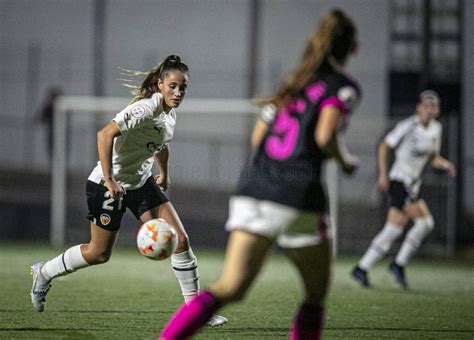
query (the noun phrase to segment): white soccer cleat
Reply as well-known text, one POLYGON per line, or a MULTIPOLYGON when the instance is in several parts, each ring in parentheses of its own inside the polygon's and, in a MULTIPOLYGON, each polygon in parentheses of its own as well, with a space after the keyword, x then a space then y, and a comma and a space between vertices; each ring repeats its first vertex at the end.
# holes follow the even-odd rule
POLYGON ((33 277, 33 281, 32 288, 30 294, 32 303, 34 307, 38 312, 42 312, 44 309, 46 301, 46 296, 51 287, 51 282, 44 279, 41 273, 41 268, 45 265, 42 261, 31 266, 31 274, 33 277))
POLYGON ((223 325, 228 322, 228 319, 222 316, 218 315, 214 315, 207 321, 207 325, 211 327, 215 327, 223 325))

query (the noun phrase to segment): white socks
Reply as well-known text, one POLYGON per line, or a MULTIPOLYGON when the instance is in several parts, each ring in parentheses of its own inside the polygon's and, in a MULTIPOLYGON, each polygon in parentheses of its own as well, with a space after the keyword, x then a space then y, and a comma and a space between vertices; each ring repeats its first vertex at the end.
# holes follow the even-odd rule
MULTIPOLYGON (((393 243, 403 232, 403 228, 392 223, 387 222, 382 230, 373 240, 370 246, 358 264, 358 267, 366 271, 371 269, 374 264, 383 257, 385 256, 393 243)), ((430 215, 425 217, 415 219, 413 227, 409 230, 401 247, 395 259, 395 263, 400 266, 406 266, 428 234, 434 229, 434 222, 433 217, 430 215)))
MULTIPOLYGON (((199 291, 199 276, 197 268, 197 260, 190 247, 187 251, 177 254, 173 254, 171 257, 171 261, 173 269, 181 287, 182 293, 186 302, 194 297, 199 291)), ((77 245, 68 249, 63 253, 45 263, 41 270, 41 273, 44 279, 48 281, 57 277, 67 275, 79 269, 90 266, 85 260, 82 255, 81 249, 81 245, 77 245)))
POLYGON ((393 223, 387 222, 384 227, 376 236, 373 240, 369 248, 359 262, 358 265, 360 269, 367 271, 379 260, 384 257, 390 248, 393 243, 403 232, 403 227, 393 223))
POLYGON ((84 259, 82 255, 81 248, 80 250, 81 245, 77 245, 68 249, 63 253, 49 261, 45 263, 41 270, 41 274, 44 279, 49 280, 53 279, 59 276, 63 276, 71 273, 79 269, 89 266, 89 265, 84 259))
POLYGON ((401 266, 406 266, 417 250, 427 235, 433 230, 434 226, 434 221, 431 215, 430 216, 415 219, 415 222, 413 226, 407 234, 401 248, 396 256, 395 263, 401 266))
POLYGON ((199 276, 197 268, 197 260, 190 247, 188 250, 178 254, 173 254, 171 257, 171 263, 176 276, 179 282, 185 301, 186 303, 195 296, 199 291, 199 276))

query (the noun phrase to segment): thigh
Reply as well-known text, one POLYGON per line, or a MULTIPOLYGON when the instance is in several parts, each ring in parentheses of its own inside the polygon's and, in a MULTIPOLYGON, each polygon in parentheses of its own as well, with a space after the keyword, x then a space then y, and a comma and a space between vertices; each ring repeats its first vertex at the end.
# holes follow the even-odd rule
POLYGON ((110 231, 102 228, 93 223, 92 222, 90 227, 91 235, 91 239, 89 243, 81 246, 82 253, 85 260, 90 264, 95 263, 98 257, 104 256, 108 259, 112 253, 113 248, 119 231, 110 231))
POLYGON ((119 229, 122 218, 126 208, 122 201, 116 200, 111 197, 108 189, 104 186, 87 180, 86 190, 88 210, 87 218, 95 225, 107 231, 115 231, 119 229))
POLYGON ((419 199, 414 202, 407 204, 404 209, 409 218, 413 220, 417 218, 420 218, 432 215, 426 203, 423 199, 419 199))
POLYGON ((403 210, 394 207, 390 207, 390 208, 387 215, 387 222, 389 222, 403 227, 404 226, 408 223, 409 219, 409 217, 407 213, 403 210))
POLYGON ((259 272, 267 255, 268 251, 271 247, 273 242, 269 238, 251 233, 243 230, 233 230, 230 234, 226 252, 226 256, 223 271, 219 279, 211 288, 218 298, 226 300, 225 292, 243 293, 247 291, 253 281, 259 272))
POLYGON ((328 291, 330 280, 331 249, 329 240, 323 240, 320 244, 302 248, 286 249, 285 253, 296 267, 302 279, 304 285, 306 296, 306 302, 312 304, 321 304, 323 303, 328 291))

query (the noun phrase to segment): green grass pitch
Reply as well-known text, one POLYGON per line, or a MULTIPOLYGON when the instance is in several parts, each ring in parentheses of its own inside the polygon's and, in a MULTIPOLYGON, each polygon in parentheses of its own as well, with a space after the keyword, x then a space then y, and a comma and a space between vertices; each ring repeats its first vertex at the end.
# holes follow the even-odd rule
MULTIPOLYGON (((31 280, 28 267, 36 261, 48 259, 58 254, 59 250, 43 246, 10 244, 2 243, 0 249, 0 339, 154 339, 175 310, 182 302, 178 285, 168 261, 154 262, 143 257, 134 249, 117 249, 109 263, 86 269, 56 280, 49 294, 46 309, 42 314, 33 310, 29 295, 31 280)), ((357 259, 351 258, 337 258, 333 268, 333 280, 328 306, 325 339, 474 339, 474 272, 472 264, 433 260, 416 260, 408 269, 408 278, 412 288, 406 292, 398 288, 387 271, 387 262, 380 263, 370 275, 375 289, 363 289, 350 279, 348 274, 357 259)), ((219 312, 229 318, 229 323, 222 327, 204 330, 196 339, 286 339, 294 312, 302 296, 300 283, 290 263, 280 254, 274 254, 267 263, 256 284, 243 302, 227 307, 219 312)), ((196 250, 203 287, 217 277, 222 267, 223 252, 196 250)))

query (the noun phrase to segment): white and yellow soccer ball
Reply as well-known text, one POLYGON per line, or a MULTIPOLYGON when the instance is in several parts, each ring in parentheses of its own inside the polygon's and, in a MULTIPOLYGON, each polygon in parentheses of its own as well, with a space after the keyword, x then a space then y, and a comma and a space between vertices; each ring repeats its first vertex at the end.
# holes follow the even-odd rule
POLYGON ((137 245, 140 253, 150 259, 159 261, 167 258, 173 254, 177 247, 178 243, 178 237, 175 228, 167 223, 164 219, 159 218, 150 220, 141 225, 137 235, 137 245))

